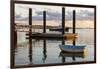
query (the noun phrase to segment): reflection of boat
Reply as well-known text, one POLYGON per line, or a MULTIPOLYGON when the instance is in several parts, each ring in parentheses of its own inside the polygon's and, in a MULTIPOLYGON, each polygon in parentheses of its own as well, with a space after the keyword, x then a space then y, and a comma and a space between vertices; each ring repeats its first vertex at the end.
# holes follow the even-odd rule
MULTIPOLYGON (((52 28, 48 30, 53 31, 57 31, 62 32, 64 30, 61 28, 52 28)), ((68 31, 69 29, 70 28, 65 28, 65 31, 68 31)))
POLYGON ((83 53, 70 53, 64 52, 60 52, 59 56, 64 57, 74 57, 72 56, 77 57, 79 57, 84 58, 85 56, 85 54, 83 53))
POLYGON ((85 46, 81 46, 71 45, 59 45, 60 49, 65 52, 74 52, 72 53, 84 52, 85 48, 85 46))

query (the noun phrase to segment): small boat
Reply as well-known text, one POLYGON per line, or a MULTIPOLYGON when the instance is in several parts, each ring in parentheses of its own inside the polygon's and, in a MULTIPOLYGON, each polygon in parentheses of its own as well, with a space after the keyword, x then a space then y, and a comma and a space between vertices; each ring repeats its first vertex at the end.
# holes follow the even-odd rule
POLYGON ((76 45, 78 46, 74 45, 59 45, 59 46, 61 50, 62 51, 66 52, 79 53, 80 51, 80 53, 84 52, 85 48, 85 44, 84 46, 80 46, 76 45))
MULTIPOLYGON (((53 31, 63 32, 61 31, 64 29, 61 28, 52 28, 48 30, 53 31)), ((69 28, 65 28, 65 32, 66 30, 68 33, 69 28)))

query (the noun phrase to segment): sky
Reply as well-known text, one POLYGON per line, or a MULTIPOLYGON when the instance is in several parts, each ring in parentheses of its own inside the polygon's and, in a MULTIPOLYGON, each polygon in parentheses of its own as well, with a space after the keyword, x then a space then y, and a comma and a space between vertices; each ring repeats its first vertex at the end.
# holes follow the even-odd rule
MULTIPOLYGON (((58 6, 60 7, 56 6, 50 6, 42 5, 44 6, 38 5, 30 5, 20 4, 16 4, 15 7, 15 21, 28 21, 28 16, 29 8, 32 8, 32 20, 34 21, 39 20, 37 21, 43 20, 43 11, 46 11, 47 20, 52 20, 59 21, 60 20, 61 22, 62 17, 61 19, 62 13, 62 7, 58 6)), ((93 20, 94 18, 94 9, 92 8, 79 8, 75 7, 77 8, 73 7, 65 7, 66 11, 65 9, 65 19, 68 21, 72 20, 72 11, 75 10, 76 12, 76 19, 79 20, 93 20)))

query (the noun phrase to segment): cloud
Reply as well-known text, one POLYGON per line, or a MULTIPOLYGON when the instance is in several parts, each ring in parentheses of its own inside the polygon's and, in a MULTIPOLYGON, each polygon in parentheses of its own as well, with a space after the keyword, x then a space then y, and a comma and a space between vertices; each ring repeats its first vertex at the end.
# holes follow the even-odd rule
MULTIPOLYGON (((94 13, 87 10, 81 10, 77 12, 76 13, 76 19, 79 20, 93 20, 94 16, 94 13)), ((45 19, 50 20, 60 20, 60 22, 62 18, 62 14, 61 13, 56 11, 50 10, 51 11, 47 11, 46 14, 47 18, 45 19)), ((37 15, 32 16, 32 20, 34 21, 35 20, 43 20, 43 11, 35 11, 35 14, 37 15)), ((26 17, 24 17, 20 15, 16 15, 15 18, 15 20, 23 21, 27 21, 28 20, 28 16, 26 17)), ((73 14, 72 16, 72 11, 66 11, 66 15, 65 16, 66 18, 64 19, 68 20, 72 20, 73 14)))
POLYGON ((15 16, 15 20, 18 21, 22 20, 22 16, 20 14, 16 14, 15 16))
POLYGON ((87 10, 82 10, 76 13, 76 19, 79 20, 93 20, 94 16, 94 13, 87 10))

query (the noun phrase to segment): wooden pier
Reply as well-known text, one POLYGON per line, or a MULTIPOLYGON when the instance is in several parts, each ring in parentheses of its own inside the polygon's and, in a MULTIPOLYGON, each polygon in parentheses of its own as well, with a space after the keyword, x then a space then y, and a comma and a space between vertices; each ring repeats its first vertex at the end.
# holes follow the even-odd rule
POLYGON ((35 32, 33 32, 31 31, 32 27, 32 17, 31 19, 32 15, 31 17, 32 13, 31 14, 32 10, 30 10, 29 17, 29 23, 30 29, 29 30, 30 32, 26 34, 26 38, 28 39, 32 38, 30 39, 34 38, 32 39, 38 38, 42 39, 40 38, 44 38, 48 39, 46 38, 51 39, 73 39, 77 38, 77 35, 75 31, 75 26, 76 28, 75 23, 76 25, 75 20, 75 9, 73 12, 73 32, 71 33, 65 33, 66 30, 65 25, 65 9, 63 6, 62 11, 62 28, 61 26, 62 30, 60 34, 56 33, 46 33, 46 28, 47 30, 46 25, 46 11, 43 11, 43 33, 35 32))
MULTIPOLYGON (((28 31, 24 31, 28 33, 26 34, 26 38, 28 38, 28 39, 32 39, 32 38, 49 38, 50 39, 51 38, 51 39, 74 39, 77 38, 77 34, 76 34, 75 29, 76 29, 76 22, 75 22, 75 10, 73 10, 73 32, 72 33, 65 33, 66 30, 66 27, 65 27, 65 8, 64 7, 62 8, 62 26, 59 27, 61 28, 61 33, 60 34, 57 34, 57 33, 46 33, 47 26, 46 26, 46 11, 43 11, 43 26, 42 25, 43 33, 39 33, 39 32, 32 32, 32 9, 31 8, 29 9, 29 25, 28 25, 29 30, 28 31), (29 32, 28 32, 29 31, 29 32)), ((27 27, 27 26, 26 27, 27 27)))
MULTIPOLYGON (((53 39, 55 38, 58 39, 72 39, 77 38, 77 34, 69 33, 63 34, 65 35, 53 33, 32 33, 32 35, 30 35, 32 39, 33 38, 47 38, 51 39, 49 38, 53 39)), ((25 34, 28 35, 30 34, 25 34)))

